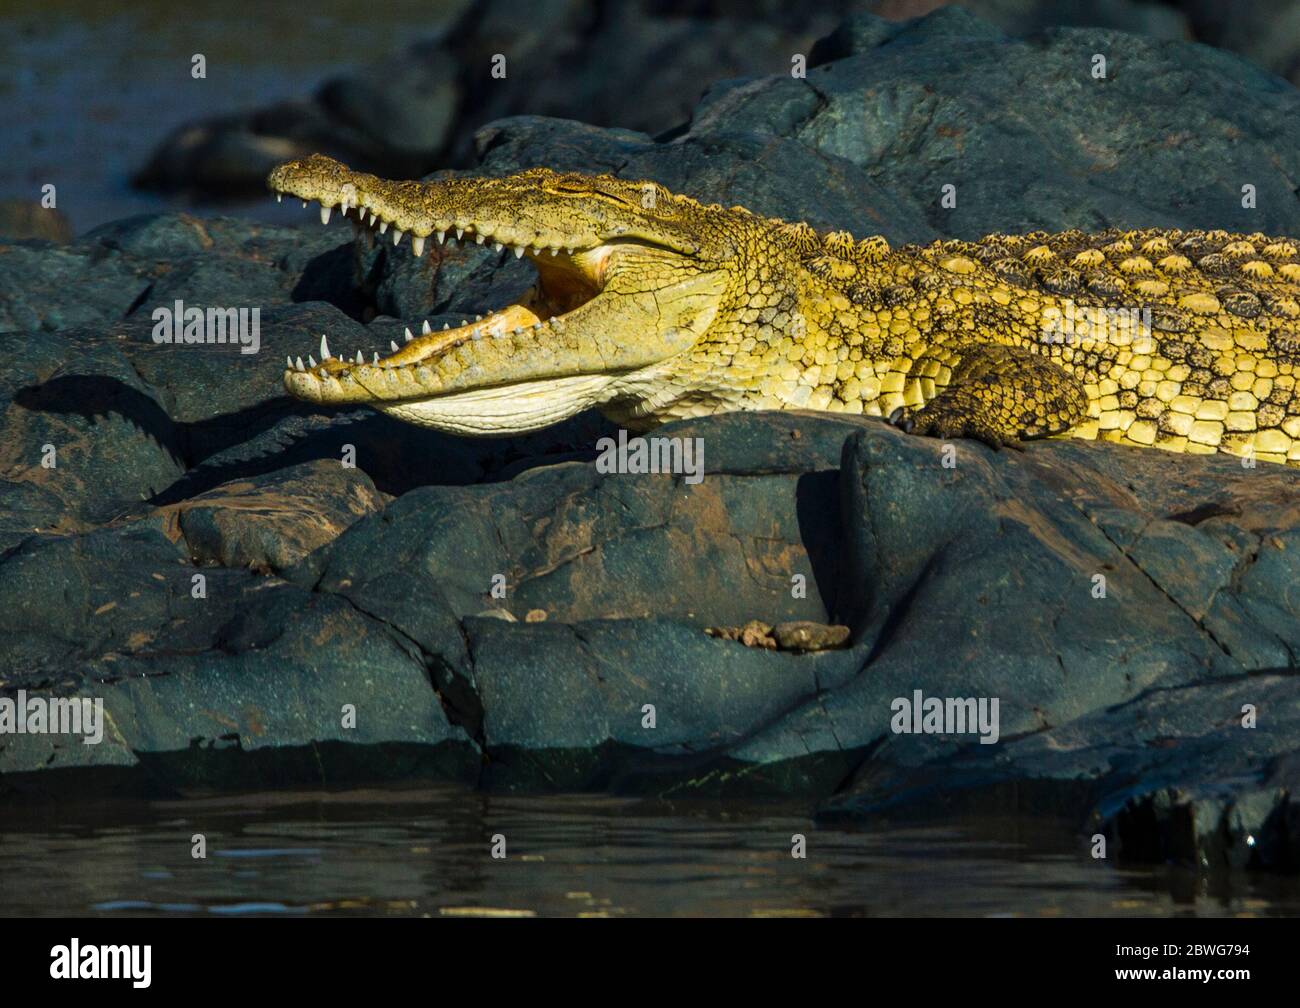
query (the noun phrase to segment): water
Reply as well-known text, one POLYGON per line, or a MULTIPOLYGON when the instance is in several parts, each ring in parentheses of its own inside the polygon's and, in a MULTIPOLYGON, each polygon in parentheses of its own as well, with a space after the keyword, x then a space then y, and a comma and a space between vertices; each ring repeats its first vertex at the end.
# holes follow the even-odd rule
MULTIPOLYGON (((0 7, 0 159, 0 198, 41 199, 44 184, 56 185, 58 206, 79 234, 98 224, 130 214, 184 208, 180 201, 130 189, 129 179, 173 128, 198 119, 261 107, 280 100, 308 97, 326 77, 399 52, 414 41, 436 35, 464 7, 464 0, 317 0, 311 4, 236 6, 224 0, 191 0, 180 7, 172 0, 135 0, 131 3, 105 3, 101 0, 6 0, 0 7), (207 78, 191 77, 191 57, 197 53, 206 57, 207 78)), ((204 212, 222 210, 287 224, 300 222, 268 200, 246 208, 198 207, 204 212)))
POLYGON ((769 805, 651 802, 604 797, 487 795, 450 786, 430 790, 274 793, 191 801, 30 807, 8 804, 0 830, 0 915, 238 915, 556 916, 1137 915, 1291 915, 1300 910, 1297 881, 1267 876, 1215 877, 1161 866, 1121 867, 1093 861, 1070 831, 1045 823, 981 821, 942 827, 859 831, 815 826, 802 810, 769 805), (508 858, 495 861, 488 852, 493 834, 505 835, 508 858), (191 858, 191 837, 198 831, 207 836, 207 859, 191 858), (807 836, 807 859, 790 857, 791 835, 807 836))

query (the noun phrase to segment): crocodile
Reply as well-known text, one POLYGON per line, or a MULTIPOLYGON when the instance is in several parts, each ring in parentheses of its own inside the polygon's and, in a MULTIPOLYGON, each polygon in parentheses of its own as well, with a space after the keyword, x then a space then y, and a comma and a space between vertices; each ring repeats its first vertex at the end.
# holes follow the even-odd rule
POLYGON ((390 182, 315 155, 276 166, 267 180, 273 193, 319 204, 323 222, 336 207, 357 225, 423 252, 426 241, 474 243, 532 260, 538 280, 521 300, 454 328, 411 334, 386 355, 336 357, 322 336, 321 360, 289 360, 283 382, 291 395, 319 404, 366 404, 409 422, 467 435, 504 435, 536 430, 594 406, 628 429, 643 430, 670 420, 733 410, 801 409, 882 416, 914 433, 1018 447, 1028 439, 1069 436, 1191 453, 1222 453, 1300 465, 1300 241, 1280 236, 1172 229, 1035 232, 892 247, 882 236, 855 238, 675 194, 656 182, 534 168, 503 176, 390 182))

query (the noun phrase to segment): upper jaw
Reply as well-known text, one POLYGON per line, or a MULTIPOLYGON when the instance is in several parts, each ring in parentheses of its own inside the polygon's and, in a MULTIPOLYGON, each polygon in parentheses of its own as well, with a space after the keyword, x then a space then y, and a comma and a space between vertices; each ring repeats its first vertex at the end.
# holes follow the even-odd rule
POLYGON ((268 185, 279 199, 287 195, 319 204, 322 223, 328 223, 335 209, 383 235, 391 231, 395 246, 409 233, 415 255, 421 256, 429 238, 443 245, 449 238, 493 247, 497 252, 509 248, 517 258, 531 252, 534 256, 569 254, 600 245, 607 237, 593 231, 564 231, 527 222, 517 214, 509 216, 493 213, 491 207, 480 205, 474 213, 468 208, 484 202, 471 196, 483 180, 453 179, 430 183, 388 181, 366 173, 355 172, 324 156, 314 155, 304 161, 281 164, 268 176, 268 185))

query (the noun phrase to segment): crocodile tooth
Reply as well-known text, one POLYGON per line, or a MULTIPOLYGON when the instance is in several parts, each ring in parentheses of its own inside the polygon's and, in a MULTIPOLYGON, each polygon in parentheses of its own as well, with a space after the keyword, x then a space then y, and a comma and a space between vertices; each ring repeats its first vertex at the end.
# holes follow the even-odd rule
POLYGON ((332 355, 327 344, 326 335, 322 333, 320 348, 320 352, 322 360, 328 360, 332 355))
POLYGON ((282 193, 275 193, 277 202, 278 203, 282 202, 282 193))
POLYGON ((481 328, 475 328, 472 333, 472 339, 476 341, 481 340, 482 336, 482 332, 481 328))
POLYGON ((476 234, 475 239, 477 244, 481 245, 485 243, 486 237, 482 234, 476 234))
POLYGON ((320 378, 324 379, 328 377, 328 375, 325 369, 322 367, 318 373, 320 378))
POLYGON ((544 323, 540 320, 533 325, 534 331, 540 331, 543 327, 544 323))
POLYGON ((412 245, 413 251, 416 257, 422 256, 425 243, 425 238, 420 236, 413 236, 412 241, 412 245))
POLYGON ((305 209, 308 205, 308 201, 304 200, 302 202, 302 207, 305 209))
POLYGON ((287 368, 291 370, 293 369, 293 360, 291 356, 286 358, 287 362, 287 368))
POLYGON ((550 254, 555 257, 558 253, 559 249, 557 248, 550 248, 550 254))
POLYGON ((515 256, 517 259, 522 258, 525 250, 523 246, 514 247, 515 256))
POLYGON ((565 249, 567 255, 572 255, 574 251, 574 247, 570 246, 565 249))
POLYGON ((310 354, 308 357, 309 366, 312 368, 316 368, 316 361, 310 354))
POLYGON ((494 252, 501 252, 503 248, 502 242, 495 242, 494 245, 494 252))
POLYGON ((543 251, 542 247, 539 245, 535 245, 533 248, 533 253, 536 255, 541 255, 543 251))
MULTIPOLYGON (((381 221, 379 228, 379 233, 382 234, 386 232, 389 225, 388 220, 383 220, 385 221, 381 221)), ((373 217, 372 220, 373 223, 373 217)))
POLYGON ((375 224, 377 218, 377 214, 372 210, 370 210, 368 224, 372 226, 375 224))
POLYGON ((322 205, 320 209, 320 219, 322 224, 328 224, 332 212, 330 207, 322 205))
POLYGON ((304 371, 305 369, 301 356, 300 356, 295 360, 294 366, 297 371, 304 371))
POLYGON ((399 244, 401 240, 404 236, 404 232, 399 229, 395 229, 393 235, 393 244, 395 245, 399 244))
POLYGON ((432 330, 431 326, 427 319, 422 322, 422 327, 421 331, 422 335, 430 333, 432 330))
POLYGON ((413 339, 413 335, 409 327, 405 328, 405 341, 409 342, 413 339))
POLYGON ((390 347, 391 351, 396 352, 399 350, 399 347, 395 341, 390 341, 390 347))
POLYGON ((359 349, 356 354, 355 361, 358 364, 363 364, 364 362, 362 353, 359 349))
POLYGON ((379 353, 374 351, 373 355, 372 366, 378 366, 379 362, 379 353))
POLYGON ((450 328, 449 323, 444 323, 443 327, 443 331, 447 331, 450 328))
POLYGON ((445 244, 446 236, 446 230, 439 230, 437 233, 437 239, 439 244, 445 244))
POLYGON ((482 321, 483 317, 481 314, 475 316, 475 321, 478 322, 482 321))
POLYGON ((464 229, 458 227, 455 229, 457 241, 461 240, 464 234, 464 229))

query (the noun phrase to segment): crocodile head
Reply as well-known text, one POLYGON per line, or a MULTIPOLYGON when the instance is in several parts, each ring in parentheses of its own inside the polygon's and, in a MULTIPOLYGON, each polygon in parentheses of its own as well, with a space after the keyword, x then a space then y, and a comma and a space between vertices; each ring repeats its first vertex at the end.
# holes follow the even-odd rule
POLYGON ((748 212, 703 205, 651 183, 534 169, 499 178, 455 178, 433 182, 389 181, 351 170, 330 158, 319 155, 275 167, 267 181, 273 192, 319 203, 323 221, 336 208, 399 242, 408 233, 419 256, 427 239, 473 241, 532 260, 538 281, 521 300, 460 327, 415 336, 388 355, 339 359, 322 339, 321 362, 292 362, 283 379, 290 394, 321 404, 367 404, 411 422, 463 434, 503 435, 541 428, 590 407, 616 405, 629 419, 651 415, 674 383, 664 376, 706 336, 736 286, 737 242, 748 212))

